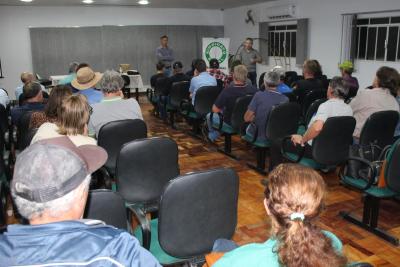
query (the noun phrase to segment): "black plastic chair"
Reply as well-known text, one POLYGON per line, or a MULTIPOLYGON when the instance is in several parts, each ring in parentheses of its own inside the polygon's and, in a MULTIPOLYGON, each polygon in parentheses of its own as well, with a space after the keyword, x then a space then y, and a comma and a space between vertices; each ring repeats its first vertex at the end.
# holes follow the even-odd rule
POLYGON ((110 190, 93 190, 89 192, 88 199, 85 210, 84 218, 100 220, 111 226, 128 231, 130 228, 128 225, 127 211, 125 207, 125 202, 121 196, 117 193, 110 190))
POLYGON ((216 86, 205 86, 198 89, 195 96, 194 107, 187 101, 181 103, 181 113, 188 121, 193 126, 192 132, 194 137, 196 137, 200 130, 201 123, 203 122, 206 115, 211 112, 214 103, 221 91, 221 89, 216 86))
POLYGON ((143 217, 139 220, 143 222, 141 229, 137 229, 134 234, 143 241, 143 245, 163 264, 172 264, 185 261, 198 262, 204 260, 203 255, 211 252, 215 240, 219 238, 231 239, 236 228, 239 181, 238 175, 231 169, 219 169, 188 174, 170 181, 163 191, 160 202, 159 219, 150 221, 143 217))
POLYGON ((237 159, 237 157, 232 154, 232 135, 241 134, 245 123, 244 119, 244 115, 247 110, 250 103, 253 97, 252 95, 247 95, 236 99, 235 104, 232 111, 230 124, 223 123, 224 117, 222 113, 211 113, 210 118, 213 122, 213 116, 219 116, 220 124, 213 124, 213 128, 223 134, 225 138, 224 143, 224 149, 217 149, 221 152, 232 158, 237 159))
POLYGON ((123 93, 125 98, 129 98, 131 97, 130 88, 128 87, 130 84, 130 79, 128 75, 121 75, 121 76, 124 81, 124 88, 123 86, 122 91, 123 93))
POLYGON ((312 118, 316 113, 318 110, 319 106, 323 103, 327 101, 326 97, 321 99, 318 99, 313 102, 309 107, 307 111, 303 122, 301 122, 298 131, 298 133, 302 135, 306 132, 308 125, 310 122, 312 118))
POLYGON ((326 98, 326 91, 322 90, 315 90, 308 92, 303 101, 301 105, 302 107, 302 115, 304 119, 305 117, 307 112, 312 103, 317 100, 326 98))
POLYGON ((264 79, 266 72, 264 72, 260 75, 258 83, 258 87, 259 89, 264 88, 265 90, 264 79))
POLYGON ((284 94, 287 98, 288 96, 289 102, 293 102, 297 103, 298 102, 298 98, 297 97, 294 93, 290 92, 286 93, 283 93, 283 96, 284 94))
POLYGON ((29 127, 31 118, 32 112, 27 112, 20 117, 18 121, 17 128, 17 140, 16 147, 19 151, 23 151, 24 149, 30 145, 31 141, 37 130, 38 129, 32 129, 29 127))
MULTIPOLYGON (((139 119, 135 119, 133 120, 123 120, 113 121, 106 124, 101 127, 98 136, 98 145, 102 147, 107 151, 108 155, 107 161, 104 166, 101 170, 106 172, 104 174, 107 183, 110 179, 115 176, 115 172, 117 157, 123 145, 131 141, 147 137, 147 127, 144 121, 139 119)), ((106 185, 109 187, 109 184, 106 185)))
POLYGON ((266 133, 267 141, 261 141, 257 140, 258 129, 254 135, 255 136, 245 135, 241 138, 254 146, 256 150, 257 164, 256 166, 248 163, 248 166, 253 169, 262 174, 266 175, 265 168, 265 163, 267 150, 271 147, 272 143, 284 138, 285 136, 290 135, 296 133, 300 117, 300 106, 296 103, 289 103, 291 102, 278 105, 273 107, 270 112, 267 119, 266 133))
POLYGON ((169 118, 170 124, 172 128, 175 128, 175 116, 180 109, 182 101, 190 99, 189 98, 190 93, 189 92, 190 82, 186 81, 182 81, 180 82, 173 83, 171 88, 170 95, 170 101, 167 105, 167 110, 169 113, 169 118))
POLYGON ((340 165, 346 162, 349 156, 349 149, 352 142, 352 136, 356 122, 354 118, 349 116, 342 116, 338 117, 332 117, 327 119, 320 134, 312 141, 312 158, 308 158, 304 157, 305 147, 297 146, 301 149, 298 153, 288 152, 284 149, 287 142, 291 142, 291 135, 284 138, 282 142, 281 150, 283 157, 292 162, 298 163, 315 169, 322 169, 329 167, 340 165))
POLYGON ((376 178, 379 174, 375 172, 375 168, 367 162, 364 162, 370 170, 369 180, 359 179, 348 177, 342 177, 342 183, 348 186, 359 188, 363 188, 364 196, 365 194, 364 201, 363 215, 361 220, 352 215, 348 212, 340 212, 340 215, 346 220, 361 227, 366 230, 380 237, 396 246, 400 244, 398 238, 378 228, 378 223, 380 204, 380 199, 391 199, 396 197, 400 197, 400 139, 388 150, 388 155, 386 158, 386 165, 384 171, 385 186, 381 187, 378 186, 376 178))
POLYGON ((158 209, 159 199, 165 185, 172 179, 179 176, 178 149, 176 142, 170 138, 164 137, 156 137, 154 138, 142 139, 133 141, 126 144, 122 147, 118 156, 116 172, 117 191, 121 194, 131 211, 137 214, 155 213, 158 209))

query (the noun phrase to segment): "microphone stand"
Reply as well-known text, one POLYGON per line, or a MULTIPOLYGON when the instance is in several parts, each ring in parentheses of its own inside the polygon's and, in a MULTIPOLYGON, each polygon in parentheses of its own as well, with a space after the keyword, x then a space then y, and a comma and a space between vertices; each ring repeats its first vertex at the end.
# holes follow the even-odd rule
POLYGON ((0 78, 4 78, 2 70, 1 59, 0 60, 0 78))

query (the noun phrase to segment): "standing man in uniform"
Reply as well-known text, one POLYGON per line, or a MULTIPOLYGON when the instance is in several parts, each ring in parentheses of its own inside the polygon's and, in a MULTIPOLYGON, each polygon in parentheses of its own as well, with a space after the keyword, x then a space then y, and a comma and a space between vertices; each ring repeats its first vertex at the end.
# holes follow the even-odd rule
POLYGON ((256 63, 261 63, 262 59, 258 51, 254 49, 253 48, 253 39, 251 38, 246 38, 246 39, 243 45, 244 46, 243 48, 237 56, 237 59, 241 61, 243 65, 247 66, 248 73, 248 77, 251 81, 254 86, 256 86, 257 82, 256 81, 257 77, 256 68, 256 63))
POLYGON ((157 61, 163 63, 164 65, 165 75, 169 78, 172 74, 172 63, 174 60, 174 53, 172 49, 168 47, 168 36, 164 35, 165 36, 160 37, 160 41, 161 45, 156 50, 157 61))

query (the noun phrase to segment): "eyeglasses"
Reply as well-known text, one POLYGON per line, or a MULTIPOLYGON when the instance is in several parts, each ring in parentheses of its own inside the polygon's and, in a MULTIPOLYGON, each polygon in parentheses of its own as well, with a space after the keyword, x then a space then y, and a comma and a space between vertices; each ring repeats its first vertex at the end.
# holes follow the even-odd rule
POLYGON ((93 111, 93 109, 89 104, 89 115, 92 115, 93 111))

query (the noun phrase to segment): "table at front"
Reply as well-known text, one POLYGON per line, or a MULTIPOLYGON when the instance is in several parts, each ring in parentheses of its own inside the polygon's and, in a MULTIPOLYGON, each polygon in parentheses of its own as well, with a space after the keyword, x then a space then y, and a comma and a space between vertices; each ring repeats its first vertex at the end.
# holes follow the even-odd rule
POLYGON ((52 81, 52 85, 50 86, 54 86, 53 87, 58 85, 60 81, 67 77, 69 75, 53 75, 55 76, 50 76, 50 80, 52 81))

